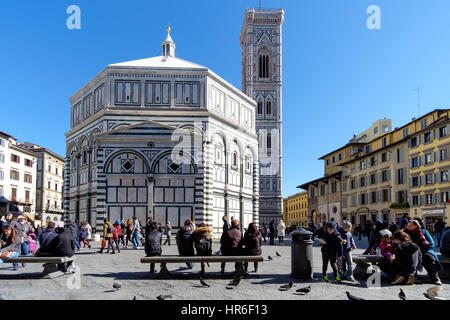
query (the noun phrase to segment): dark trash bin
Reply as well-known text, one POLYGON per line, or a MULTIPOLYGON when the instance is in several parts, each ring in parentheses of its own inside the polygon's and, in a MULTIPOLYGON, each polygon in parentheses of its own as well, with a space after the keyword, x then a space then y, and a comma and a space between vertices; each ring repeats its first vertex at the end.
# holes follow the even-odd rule
POLYGON ((312 239, 313 233, 303 229, 292 233, 291 252, 291 276, 296 279, 301 279, 308 280, 313 279, 313 241, 312 239))

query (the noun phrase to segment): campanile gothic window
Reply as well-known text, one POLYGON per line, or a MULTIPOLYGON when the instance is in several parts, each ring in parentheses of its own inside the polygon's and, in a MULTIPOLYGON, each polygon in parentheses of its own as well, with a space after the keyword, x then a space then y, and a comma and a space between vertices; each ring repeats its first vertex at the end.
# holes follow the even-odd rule
POLYGON ((265 54, 259 56, 259 78, 264 79, 268 79, 269 77, 269 56, 265 54))
POLYGON ((272 113, 272 105, 270 100, 266 102, 266 113, 267 115, 271 115, 272 113))

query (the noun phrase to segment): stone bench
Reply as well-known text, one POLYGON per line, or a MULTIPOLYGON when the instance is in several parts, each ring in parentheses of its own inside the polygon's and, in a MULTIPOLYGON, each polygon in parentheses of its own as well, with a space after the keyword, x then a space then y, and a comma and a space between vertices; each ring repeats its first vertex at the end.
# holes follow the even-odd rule
POLYGON ((439 272, 439 277, 443 280, 450 280, 450 257, 447 257, 442 255, 438 255, 438 257, 439 261, 443 268, 443 270, 439 272))
POLYGON ((51 279, 64 275, 65 274, 58 269, 58 264, 73 261, 76 259, 75 255, 71 257, 55 257, 33 256, 20 256, 16 258, 6 261, 9 263, 43 263, 44 269, 40 275, 40 278, 51 279))
POLYGON ((375 265, 383 260, 383 256, 371 255, 354 254, 352 257, 353 262, 357 264, 353 272, 355 279, 360 280, 366 280, 370 274, 368 272, 368 268, 369 270, 371 264, 375 265))
MULTIPOLYGON (((169 263, 201 263, 201 275, 204 276, 205 272, 205 268, 204 264, 208 263, 216 263, 245 262, 263 262, 264 260, 262 256, 228 256, 214 255, 212 256, 157 256, 147 257, 141 258, 141 263, 160 263, 160 271, 157 276, 157 278, 170 278, 172 274, 168 270, 166 265, 169 263)), ((243 273, 243 270, 238 270, 239 273, 243 273)))

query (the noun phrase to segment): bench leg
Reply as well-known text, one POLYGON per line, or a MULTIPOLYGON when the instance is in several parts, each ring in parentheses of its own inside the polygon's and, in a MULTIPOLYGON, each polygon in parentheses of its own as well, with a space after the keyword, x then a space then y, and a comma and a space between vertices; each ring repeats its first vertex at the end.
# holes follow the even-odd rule
POLYGON ((356 280, 365 280, 368 276, 367 271, 370 266, 369 264, 365 263, 357 263, 355 268, 353 272, 353 274, 356 280))
POLYGON ((43 264, 44 269, 41 274, 40 277, 42 279, 53 279, 64 275, 64 273, 59 270, 57 264, 49 263, 45 263, 47 264, 43 264))
POLYGON ((201 263, 201 269, 200 276, 203 277, 205 276, 205 263, 201 263))
POLYGON ((165 279, 170 278, 172 274, 171 274, 167 268, 166 263, 161 263, 160 266, 160 270, 156 277, 157 278, 161 279, 165 279))

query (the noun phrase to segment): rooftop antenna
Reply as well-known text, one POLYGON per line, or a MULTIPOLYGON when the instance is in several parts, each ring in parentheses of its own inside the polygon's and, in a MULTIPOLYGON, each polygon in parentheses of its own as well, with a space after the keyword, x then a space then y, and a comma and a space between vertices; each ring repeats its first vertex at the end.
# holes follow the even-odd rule
POLYGON ((420 100, 420 91, 421 89, 419 84, 418 87, 413 91, 417 91, 418 93, 418 117, 420 117, 420 105, 421 107, 420 100))

